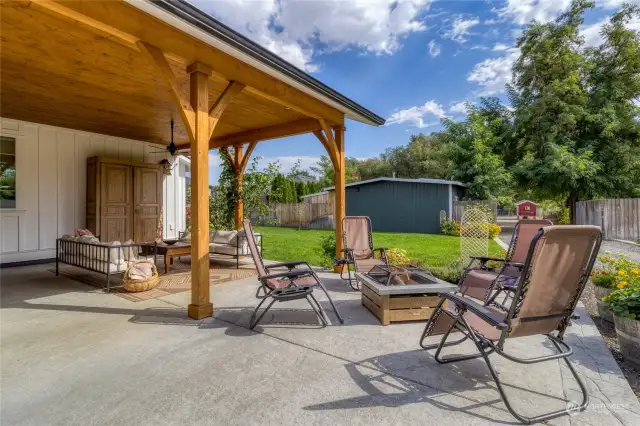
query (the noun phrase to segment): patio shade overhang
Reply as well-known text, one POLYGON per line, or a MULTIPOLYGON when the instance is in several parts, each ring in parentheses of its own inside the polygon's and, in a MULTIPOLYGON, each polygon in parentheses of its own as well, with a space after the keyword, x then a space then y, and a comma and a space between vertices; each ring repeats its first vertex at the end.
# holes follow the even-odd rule
POLYGON ((241 177, 250 152, 259 141, 313 132, 325 147, 335 169, 337 193, 335 218, 337 242, 341 240, 340 220, 344 215, 344 119, 349 118, 373 125, 383 125, 383 119, 353 102, 185 2, 125 0, 58 2, 42 0, 1 2, 0 88, 1 114, 5 117, 150 142, 165 144, 170 140, 169 121, 175 120, 175 141, 180 148, 190 151, 192 160, 192 306, 189 315, 199 318, 210 315, 208 272, 208 149, 234 146, 234 166, 241 177))

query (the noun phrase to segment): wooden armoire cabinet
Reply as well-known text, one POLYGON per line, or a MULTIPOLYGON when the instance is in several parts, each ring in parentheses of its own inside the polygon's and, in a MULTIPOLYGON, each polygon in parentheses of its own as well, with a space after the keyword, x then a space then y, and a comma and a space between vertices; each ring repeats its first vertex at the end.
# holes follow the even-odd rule
POLYGON ((87 177, 86 218, 87 228, 103 242, 116 241, 124 242, 130 239, 137 243, 152 242, 161 236, 162 198, 163 174, 160 165, 135 162, 103 157, 92 157, 87 159, 87 177))

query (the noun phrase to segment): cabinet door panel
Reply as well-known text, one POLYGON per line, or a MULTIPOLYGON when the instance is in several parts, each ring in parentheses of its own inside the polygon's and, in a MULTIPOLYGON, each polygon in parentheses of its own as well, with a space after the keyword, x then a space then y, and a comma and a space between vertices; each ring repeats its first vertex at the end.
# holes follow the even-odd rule
POLYGON ((137 167, 134 170, 134 209, 135 213, 134 224, 134 234, 136 242, 152 242, 163 236, 159 233, 160 219, 162 215, 162 175, 160 170, 137 167))
POLYGON ((101 167, 101 222, 100 237, 102 241, 117 241, 124 242, 132 238, 132 171, 130 166, 108 163, 103 163, 101 167))

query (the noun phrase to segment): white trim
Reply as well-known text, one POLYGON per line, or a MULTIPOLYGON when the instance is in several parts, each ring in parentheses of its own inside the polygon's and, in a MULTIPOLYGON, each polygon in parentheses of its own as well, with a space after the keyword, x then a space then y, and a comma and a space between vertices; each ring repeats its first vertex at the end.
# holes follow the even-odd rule
MULTIPOLYGON (((357 186, 359 185, 377 182, 382 181, 401 182, 412 183, 426 183, 448 185, 454 185, 462 187, 468 187, 468 185, 457 181, 444 180, 440 179, 423 178, 415 179, 398 178, 394 178, 380 177, 382 178, 377 178, 346 184, 345 187, 357 186)), ((334 189, 336 187, 332 186, 330 187, 324 188, 324 191, 329 191, 334 189)))
POLYGON ((196 38, 217 49, 222 51, 243 62, 291 86, 324 103, 329 105, 342 112, 349 118, 367 124, 376 125, 364 117, 354 113, 353 111, 286 76, 243 53, 198 28, 167 12, 148 1, 136 0, 124 0, 124 2, 129 4, 134 7, 145 12, 183 32, 196 38))
POLYGON ((449 202, 449 210, 448 215, 450 221, 452 219, 453 211, 453 195, 452 184, 449 184, 448 186, 449 202))

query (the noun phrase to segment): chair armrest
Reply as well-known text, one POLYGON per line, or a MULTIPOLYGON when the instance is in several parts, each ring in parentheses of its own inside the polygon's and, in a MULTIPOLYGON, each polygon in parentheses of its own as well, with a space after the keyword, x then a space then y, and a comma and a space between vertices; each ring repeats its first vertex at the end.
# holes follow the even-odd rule
POLYGON ((471 259, 476 259, 481 261, 482 262, 494 261, 501 262, 505 262, 507 261, 503 258, 497 258, 489 256, 470 256, 471 259))
POLYGON ((444 297, 452 302, 462 309, 470 311, 491 325, 501 330, 507 329, 508 325, 503 321, 497 321, 493 316, 493 312, 489 310, 483 305, 469 298, 451 293, 445 293, 444 297))
POLYGON ((377 251, 384 252, 388 250, 388 248, 384 247, 381 247, 373 249, 373 251, 377 251))
POLYGON ((272 274, 270 274, 260 277, 259 278, 260 281, 265 281, 269 279, 288 277, 289 278, 300 277, 298 276, 306 275, 311 273, 311 271, 307 270, 301 270, 291 269, 291 270, 284 272, 272 274))
POLYGON ((508 261, 505 261, 506 264, 512 266, 514 266, 520 268, 524 268, 524 263, 508 261))
POLYGON ((268 269, 282 267, 286 267, 290 269, 292 269, 299 265, 304 265, 311 269, 311 268, 307 261, 301 260, 297 260, 299 261, 283 262, 271 264, 266 265, 268 269))

